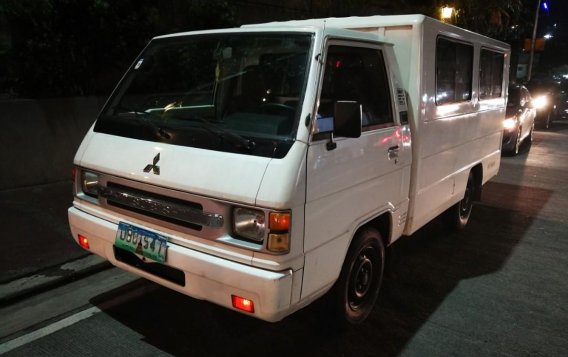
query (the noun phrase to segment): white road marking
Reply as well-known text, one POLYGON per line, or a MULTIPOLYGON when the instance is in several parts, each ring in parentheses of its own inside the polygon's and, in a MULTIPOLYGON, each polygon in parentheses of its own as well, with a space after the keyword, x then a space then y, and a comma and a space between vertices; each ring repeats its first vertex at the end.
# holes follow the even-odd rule
POLYGON ((70 326, 76 324, 76 323, 89 318, 95 314, 103 311, 96 307, 92 307, 87 309, 63 319, 37 330, 4 343, 0 345, 0 355, 44 337, 70 326))

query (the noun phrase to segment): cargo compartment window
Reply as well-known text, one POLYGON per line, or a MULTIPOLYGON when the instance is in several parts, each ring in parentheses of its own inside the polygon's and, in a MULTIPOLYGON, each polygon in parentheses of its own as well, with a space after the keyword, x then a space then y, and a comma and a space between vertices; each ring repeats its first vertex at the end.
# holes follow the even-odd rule
POLYGON ((480 88, 479 95, 480 99, 498 98, 502 96, 504 65, 504 54, 485 49, 482 49, 480 53, 480 72, 479 76, 480 88))
POLYGON ((363 114, 362 118, 363 130, 370 130, 380 127, 393 125, 393 117, 391 101, 391 97, 385 63, 382 51, 378 49, 332 45, 328 50, 318 112, 318 127, 320 132, 332 130, 332 124, 334 103, 338 101, 355 101, 361 104, 363 114))
POLYGON ((458 42, 441 37, 437 39, 436 54, 436 104, 440 105, 471 100, 472 94, 473 45, 458 42))

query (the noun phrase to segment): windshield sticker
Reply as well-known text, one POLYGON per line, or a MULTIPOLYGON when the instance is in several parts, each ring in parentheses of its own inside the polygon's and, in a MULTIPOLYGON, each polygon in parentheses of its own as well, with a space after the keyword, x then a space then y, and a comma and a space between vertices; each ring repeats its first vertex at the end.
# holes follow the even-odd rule
POLYGON ((144 60, 145 59, 140 59, 136 64, 134 69, 137 70, 139 69, 142 64, 144 60))

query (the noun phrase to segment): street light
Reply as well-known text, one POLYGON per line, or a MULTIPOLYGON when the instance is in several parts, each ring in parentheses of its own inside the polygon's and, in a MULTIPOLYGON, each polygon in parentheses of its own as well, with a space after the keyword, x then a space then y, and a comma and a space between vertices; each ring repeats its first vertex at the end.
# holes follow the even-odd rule
POLYGON ((541 3, 541 0, 538 0, 538 3, 536 8, 535 21, 534 21, 532 37, 531 43, 531 47, 529 59, 528 71, 527 80, 530 81, 532 76, 532 69, 534 57, 534 54, 536 38, 538 22, 539 15, 541 3))
POLYGON ((449 21, 453 15, 454 9, 453 7, 446 6, 442 6, 444 7, 441 7, 441 19, 444 21, 449 21))

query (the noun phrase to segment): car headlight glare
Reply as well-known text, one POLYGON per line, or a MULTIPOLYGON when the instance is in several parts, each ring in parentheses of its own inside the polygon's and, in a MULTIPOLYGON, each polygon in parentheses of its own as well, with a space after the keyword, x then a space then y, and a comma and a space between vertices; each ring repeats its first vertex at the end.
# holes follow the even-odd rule
POLYGON ((533 99, 532 104, 534 108, 538 109, 542 109, 548 106, 548 98, 546 95, 542 95, 533 99))
POLYGON ((516 127, 516 120, 513 118, 508 118, 504 120, 503 125, 504 129, 510 130, 516 127))
POLYGON ((262 242, 266 234, 266 228, 267 230, 265 215, 264 211, 240 207, 238 207, 233 210, 233 219, 234 233, 243 238, 253 240, 258 242, 262 242))

